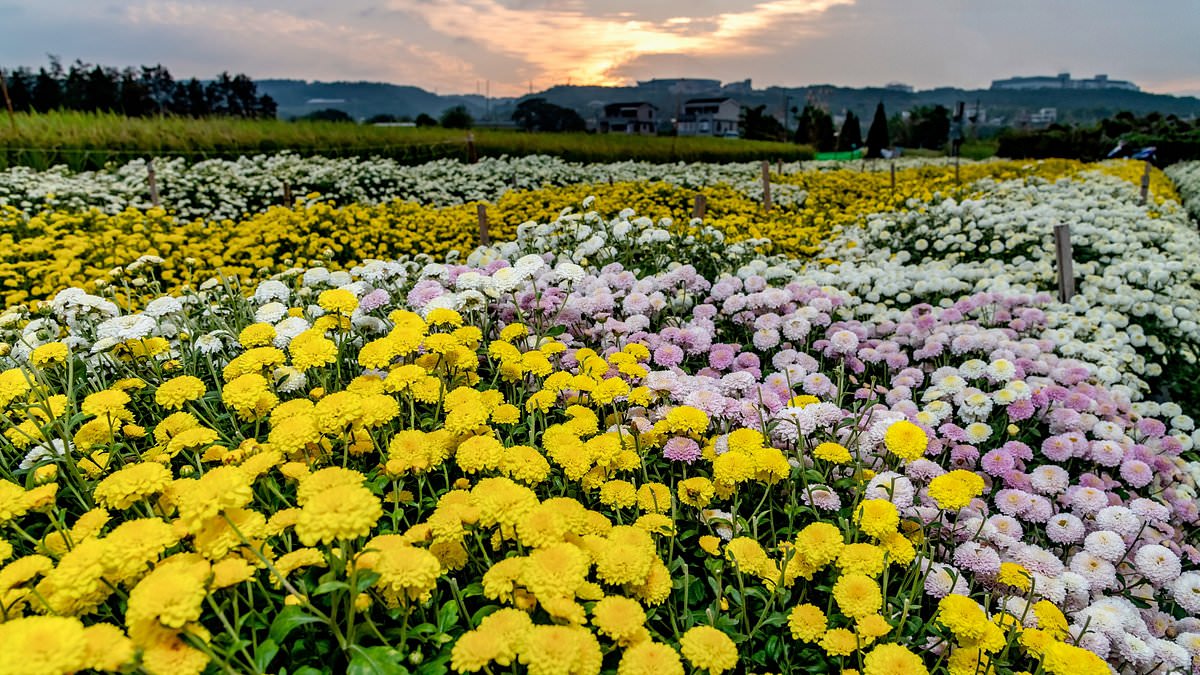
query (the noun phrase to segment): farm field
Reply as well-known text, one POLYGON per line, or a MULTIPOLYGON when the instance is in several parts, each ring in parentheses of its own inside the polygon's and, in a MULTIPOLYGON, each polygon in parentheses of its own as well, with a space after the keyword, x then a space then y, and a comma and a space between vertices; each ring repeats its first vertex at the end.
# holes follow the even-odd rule
MULTIPOLYGON (((76 170, 98 169, 111 162, 124 162, 134 158, 179 156, 194 161, 291 150, 308 155, 367 158, 382 156, 410 165, 441 158, 468 159, 467 130, 434 128, 399 128, 317 121, 297 123, 282 120, 160 118, 128 118, 117 114, 57 112, 44 114, 18 114, 12 127, 0 125, 0 168, 27 166, 43 169, 62 164, 76 170)), ((679 138, 630 136, 622 134, 546 133, 531 134, 514 131, 478 129, 470 132, 479 157, 522 156, 546 153, 574 161, 609 161, 631 159, 659 162, 692 161, 725 162, 761 159, 812 159, 812 149, 790 143, 704 137, 679 138)))
POLYGON ((964 161, 957 170, 943 159, 871 163, 771 162, 766 192, 760 163, 581 162, 537 156, 407 165, 394 159, 308 158, 287 154, 200 161, 155 160, 155 206, 141 159, 89 171, 9 167, 0 178, 0 673, 100 671, 164 673, 793 673, 1186 673, 1200 664, 1200 455, 1194 419, 1200 405, 1200 163, 1153 170, 1142 202, 1143 162, 964 161), (1069 225, 1076 295, 1059 302, 1053 225, 1069 225), (491 243, 480 247, 479 208, 487 213, 491 243))

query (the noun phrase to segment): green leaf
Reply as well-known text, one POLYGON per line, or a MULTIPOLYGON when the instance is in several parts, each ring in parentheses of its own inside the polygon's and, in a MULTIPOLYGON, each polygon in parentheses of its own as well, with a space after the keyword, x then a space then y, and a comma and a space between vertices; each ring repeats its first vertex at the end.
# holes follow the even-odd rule
POLYGON ((355 645, 351 647, 352 657, 346 672, 349 675, 408 675, 409 671, 400 662, 402 655, 398 650, 384 646, 365 648, 355 645))
POLYGON ((302 625, 322 622, 319 618, 305 613, 301 607, 290 606, 284 608, 276 617, 272 623, 269 632, 270 639, 280 645, 291 631, 302 625))
POLYGON ((445 603, 438 612, 438 625, 441 630, 445 631, 456 623, 459 618, 459 611, 457 606, 453 600, 445 603))
POLYGON ((546 336, 551 337, 557 337, 563 334, 567 331, 567 327, 564 325, 559 325, 552 327, 546 331, 546 336))
POLYGON ((364 570, 357 573, 356 586, 357 586, 356 593, 362 593, 379 579, 381 575, 377 572, 364 570))
POLYGON ((319 585, 310 595, 314 597, 330 593, 337 590, 349 590, 349 584, 343 581, 329 581, 319 585))
POLYGON ((256 648, 254 654, 254 661, 257 669, 262 672, 266 672, 269 665, 279 650, 279 646, 274 640, 268 639, 256 648))

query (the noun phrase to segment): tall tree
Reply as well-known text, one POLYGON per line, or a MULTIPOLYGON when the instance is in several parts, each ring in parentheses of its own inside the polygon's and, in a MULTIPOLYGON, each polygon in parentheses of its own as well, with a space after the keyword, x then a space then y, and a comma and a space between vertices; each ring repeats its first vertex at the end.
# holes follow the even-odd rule
POLYGON ((447 109, 443 112, 439 120, 442 127, 453 129, 468 129, 473 126, 474 120, 464 105, 458 105, 447 109))
POLYGON ((795 138, 796 143, 811 145, 819 152, 828 152, 834 150, 836 142, 832 117, 824 109, 810 103, 805 105, 799 116, 795 138))
POLYGON ((861 128, 859 119, 853 112, 848 110, 841 130, 838 135, 837 146, 837 151, 841 152, 854 151, 862 146, 861 128))
POLYGON ((543 98, 533 98, 525 100, 518 104, 512 116, 512 120, 527 131, 583 131, 586 127, 585 121, 575 110, 550 103, 543 98))
POLYGON ((19 68, 8 75, 7 84, 9 97, 15 111, 24 112, 32 109, 34 76, 27 68, 19 68))
POLYGON ((866 155, 869 159, 882 157, 882 151, 890 145, 888 129, 888 121, 882 100, 877 105, 871 125, 869 129, 866 141, 867 151, 866 155))
POLYGON ((766 104, 753 107, 741 107, 741 125, 743 137, 749 140, 766 140, 777 141, 785 138, 785 131, 780 121, 773 116, 766 113, 766 104))
POLYGON ((48 112, 59 109, 63 106, 63 91, 59 80, 52 71, 41 68, 35 78, 33 90, 33 109, 38 112, 48 112))

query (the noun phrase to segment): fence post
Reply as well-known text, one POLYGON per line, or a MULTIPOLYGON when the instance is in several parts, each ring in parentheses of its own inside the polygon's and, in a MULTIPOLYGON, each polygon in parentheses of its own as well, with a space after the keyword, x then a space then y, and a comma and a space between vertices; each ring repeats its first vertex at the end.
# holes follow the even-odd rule
POLYGON ((490 237, 488 227, 487 205, 483 203, 477 203, 478 233, 480 246, 490 246, 490 237))
POLYGON ((765 160, 762 163, 762 170, 763 205, 765 210, 769 212, 771 210, 772 206, 770 191, 769 170, 769 162, 765 160))
POLYGON ((695 200, 693 214, 693 218, 703 219, 706 211, 706 196, 702 193, 697 193, 695 196, 695 200))
POLYGON ((466 138, 468 163, 475 164, 478 159, 478 155, 475 143, 475 138, 473 132, 468 132, 466 138))
POLYGON ((294 202, 292 193, 290 183, 284 180, 282 187, 284 203, 285 206, 291 207, 294 202))
POLYGON ((1149 195, 1149 189, 1151 177, 1152 163, 1146 159, 1143 174, 1141 181, 1140 201, 1143 205, 1147 203, 1149 195))
POLYGON ((889 160, 890 168, 891 190, 894 196, 895 191, 896 187, 896 172, 894 160, 889 160))
POLYGON ((156 207, 160 206, 159 192, 154 165, 154 159, 151 157, 147 163, 148 182, 150 197, 152 204, 156 207))
POLYGON ((2 93, 11 127, 15 134, 16 128, 14 108, 8 91, 5 71, 0 68, 0 93, 2 93))
POLYGON ((777 159, 776 168, 776 173, 782 175, 782 159, 777 159))
POLYGON ((1059 292, 1059 300, 1068 303, 1075 293, 1072 256, 1072 250, 1069 225, 1065 224, 1055 224, 1053 229, 1054 237, 1058 286, 1059 292))

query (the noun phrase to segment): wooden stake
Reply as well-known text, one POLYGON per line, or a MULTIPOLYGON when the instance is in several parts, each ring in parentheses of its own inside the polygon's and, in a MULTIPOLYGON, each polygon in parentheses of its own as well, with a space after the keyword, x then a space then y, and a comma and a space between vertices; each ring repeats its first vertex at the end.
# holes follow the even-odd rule
POLYGON ((475 164, 478 160, 478 155, 475 143, 475 138, 473 132, 468 132, 466 140, 467 146, 467 155, 468 163, 475 164))
POLYGON ((156 207, 160 206, 159 193, 154 165, 154 159, 151 157, 147 163, 148 179, 148 183, 151 202, 156 207))
POLYGON ((772 207, 770 191, 769 170, 769 164, 765 159, 762 163, 762 175, 763 203, 764 209, 769 212, 772 207))
POLYGON ((706 196, 702 193, 697 193, 695 196, 695 200, 693 212, 693 218, 703 219, 706 212, 706 196))
POLYGON ((889 161, 890 167, 891 189, 894 195, 896 187, 896 171, 894 161, 889 161))
POLYGON ((483 203, 477 204, 478 231, 480 246, 490 246, 490 238, 488 226, 487 206, 483 203))
POLYGON ((1141 181, 1140 201, 1143 205, 1147 203, 1149 195, 1149 190, 1152 167, 1152 163, 1148 160, 1145 161, 1144 172, 1141 181))
POLYGON ((608 177, 608 182, 609 186, 613 186, 614 182, 611 173, 608 177))
POLYGON ((15 116, 13 105, 7 88, 6 75, 4 70, 0 68, 0 92, 2 92, 10 122, 10 125, 15 134, 16 129, 15 116))
POLYGON ((776 173, 782 175, 782 161, 781 159, 777 159, 776 169, 776 173))
POLYGON ((287 181, 284 181, 282 186, 284 205, 289 207, 293 205, 294 201, 290 185, 287 181))
POLYGON ((1057 265, 1057 277, 1060 301, 1068 303, 1075 293, 1072 256, 1069 224, 1056 224, 1053 229, 1054 235, 1056 261, 1057 265))

